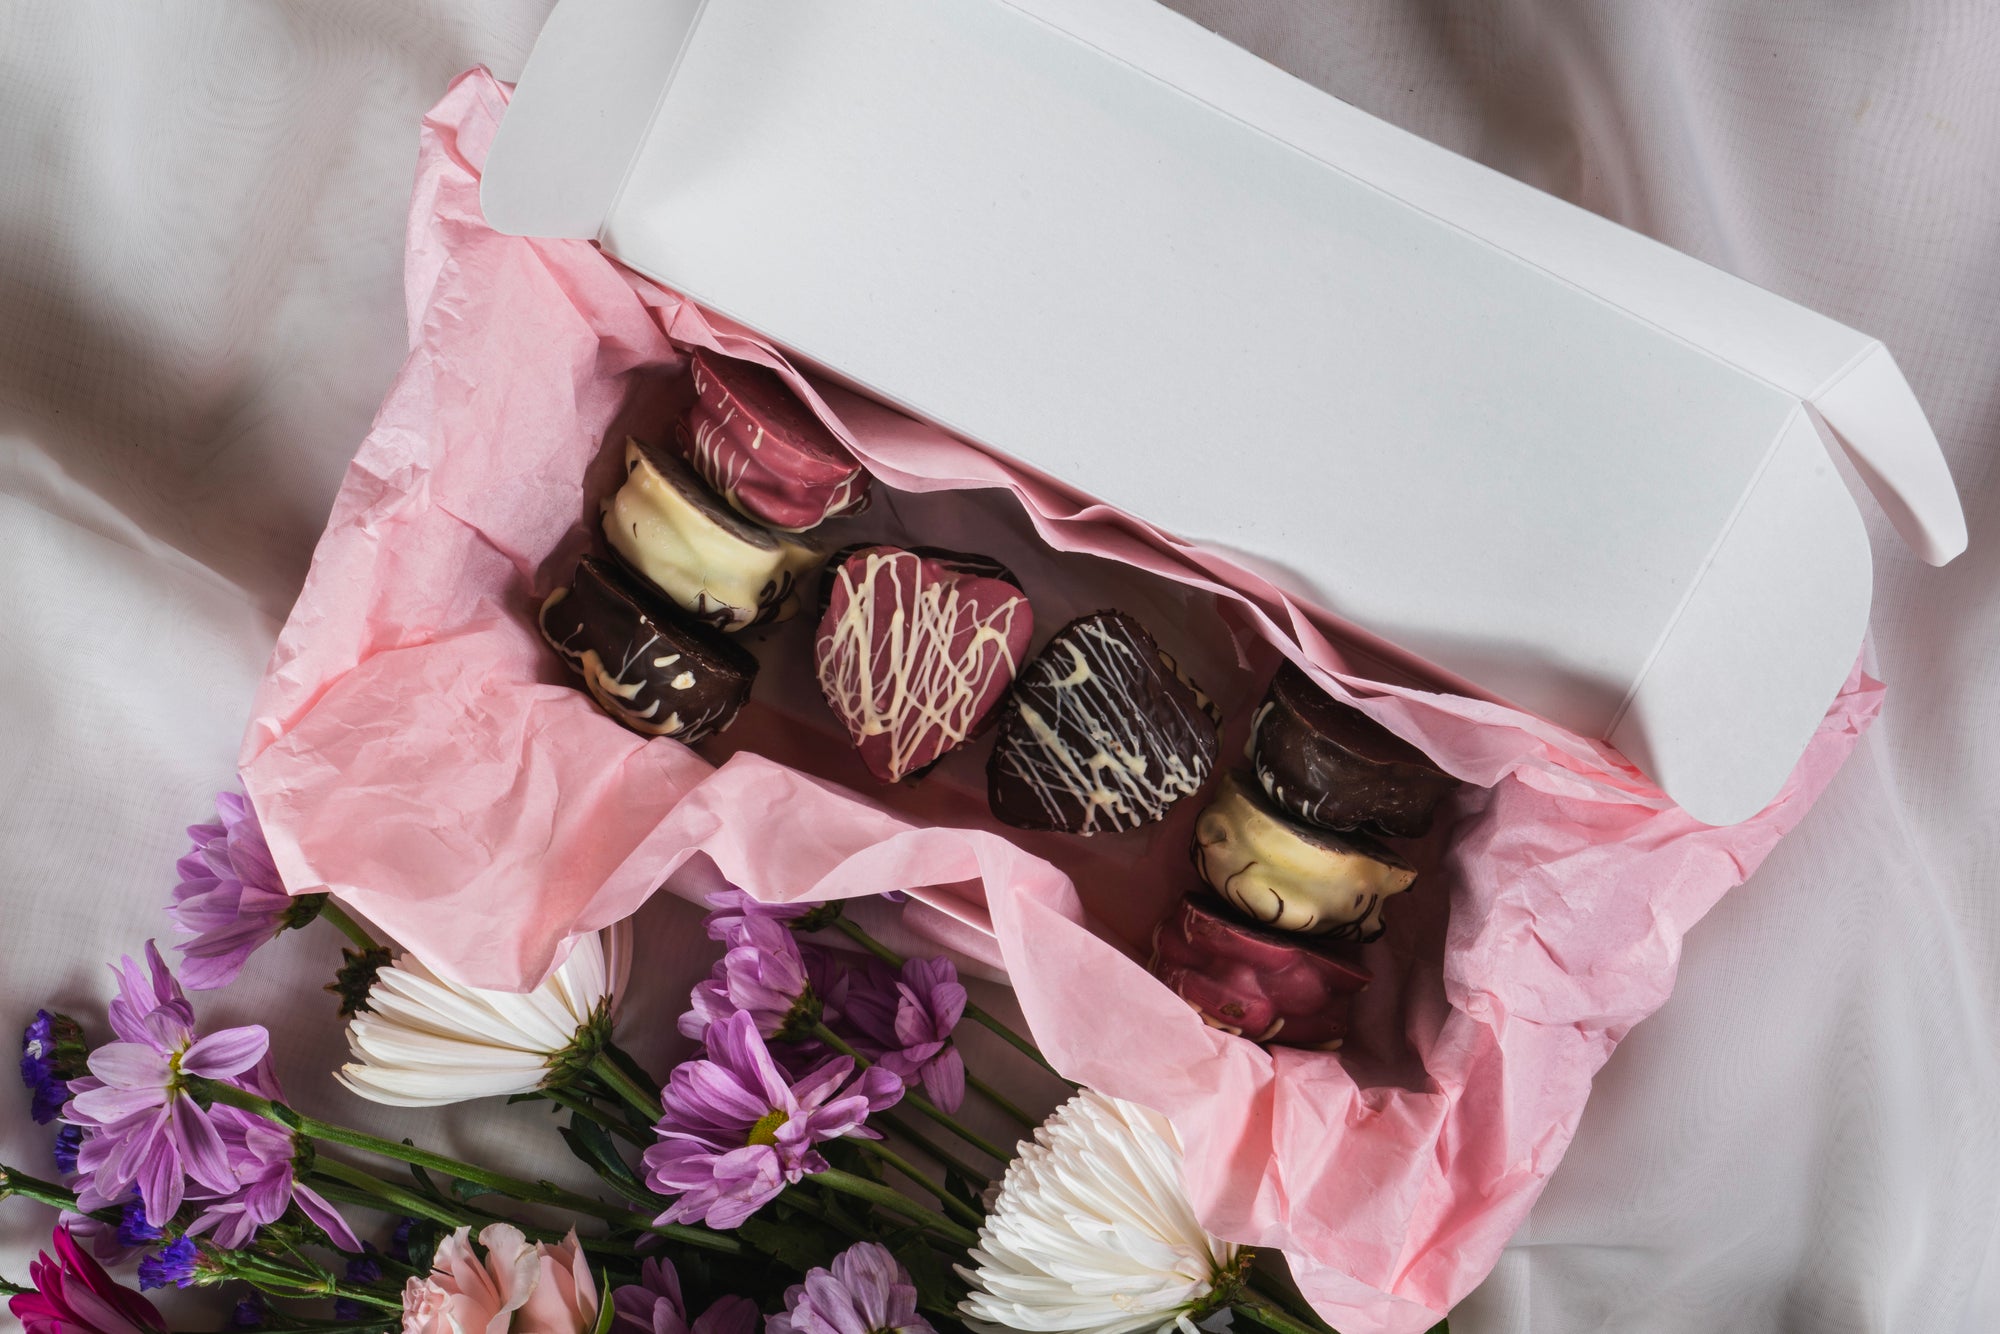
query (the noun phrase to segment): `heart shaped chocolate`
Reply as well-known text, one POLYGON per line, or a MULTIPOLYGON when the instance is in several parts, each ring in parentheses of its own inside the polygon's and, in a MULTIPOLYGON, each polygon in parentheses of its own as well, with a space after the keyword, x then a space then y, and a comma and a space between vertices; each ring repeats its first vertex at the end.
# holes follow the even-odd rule
POLYGON ((872 774, 891 783, 922 771, 984 728, 1005 696, 1033 637, 1033 615, 1026 597, 1009 583, 968 572, 962 561, 947 562, 900 548, 878 546, 861 548, 828 572, 827 604, 814 646, 818 680, 829 706, 841 720, 872 774))

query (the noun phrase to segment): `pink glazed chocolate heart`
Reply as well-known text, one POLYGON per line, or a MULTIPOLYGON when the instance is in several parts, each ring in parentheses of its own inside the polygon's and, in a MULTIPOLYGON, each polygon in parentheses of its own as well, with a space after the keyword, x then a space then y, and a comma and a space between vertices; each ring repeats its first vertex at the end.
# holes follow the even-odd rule
POLYGON ((832 434, 771 369, 754 363, 726 358, 698 349, 692 357, 696 400, 682 419, 678 430, 682 448, 693 468, 738 511, 768 526, 789 531, 806 531, 829 518, 861 512, 869 503, 869 477, 832 434))
POLYGON ((1347 1032, 1353 995, 1369 984, 1371 974, 1304 936, 1270 930, 1246 920, 1210 894, 1188 894, 1155 932, 1150 970, 1213 1027, 1264 1044, 1328 1050, 1338 1047, 1347 1032))
POLYGON ((922 771, 988 725, 1007 692, 1033 637, 1033 614, 1025 595, 1011 584, 970 572, 962 560, 946 562, 892 546, 863 547, 828 571, 827 603, 815 645, 817 676, 825 698, 846 729, 872 774, 891 783, 922 771))

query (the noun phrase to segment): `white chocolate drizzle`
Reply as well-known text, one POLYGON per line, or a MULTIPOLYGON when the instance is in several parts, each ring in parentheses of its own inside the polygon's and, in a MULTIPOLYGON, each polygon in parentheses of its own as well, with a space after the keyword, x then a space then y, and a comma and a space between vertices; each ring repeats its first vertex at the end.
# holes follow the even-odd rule
POLYGON ((1032 611, 1018 591, 989 607, 965 595, 965 578, 924 579, 924 559, 912 552, 880 547, 851 556, 833 575, 837 582, 816 643, 817 672, 823 693, 878 776, 895 782, 966 741, 1000 702, 1016 671, 1016 643, 1024 649, 1032 633, 1032 611), (867 747, 871 738, 882 738, 886 745, 867 747))
MULTIPOLYGON (((641 619, 634 622, 635 633, 615 665, 608 663, 597 647, 583 647, 574 642, 582 627, 574 627, 559 639, 551 632, 549 615, 569 594, 568 588, 557 588, 544 600, 538 617, 544 638, 582 678, 587 691, 604 711, 633 730, 656 736, 682 737, 697 740, 727 724, 734 711, 726 701, 716 703, 699 714, 685 717, 676 709, 659 718, 662 701, 657 696, 642 710, 633 704, 649 683, 644 673, 645 660, 661 646, 673 647, 651 622, 641 619)), ((673 683, 677 689, 688 689, 697 682, 692 672, 682 671, 673 683)), ((681 653, 652 656, 653 667, 680 660, 681 653)))
POLYGON ((1144 685, 1153 675, 1140 646, 1099 619, 1086 619, 1069 627, 1032 663, 1015 695, 1019 721, 1029 735, 1004 734, 993 756, 994 766, 1020 780, 1034 797, 1049 826, 1084 835, 1135 828, 1160 819, 1175 802, 1199 790, 1209 775, 1209 754, 1189 736, 1186 726, 1169 731, 1158 705, 1145 698, 1144 685), (1081 802, 1080 822, 1073 810, 1081 802))

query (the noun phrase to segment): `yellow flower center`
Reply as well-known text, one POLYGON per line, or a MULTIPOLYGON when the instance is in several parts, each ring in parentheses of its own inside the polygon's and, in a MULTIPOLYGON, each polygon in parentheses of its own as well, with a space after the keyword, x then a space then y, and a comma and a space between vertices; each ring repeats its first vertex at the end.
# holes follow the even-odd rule
POLYGON ((748 1146, 774 1146, 777 1141, 777 1131, 788 1122, 789 1116, 783 1109, 774 1109, 754 1123, 746 1142, 748 1146))

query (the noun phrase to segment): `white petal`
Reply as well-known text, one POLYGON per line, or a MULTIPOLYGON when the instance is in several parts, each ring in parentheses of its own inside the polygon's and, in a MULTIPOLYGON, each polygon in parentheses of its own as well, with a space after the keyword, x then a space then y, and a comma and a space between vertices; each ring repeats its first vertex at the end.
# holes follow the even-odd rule
POLYGON ((1170 1122, 1155 1112, 1086 1090, 1056 1112, 1008 1168, 968 1268, 958 1269, 974 1289, 960 1310, 968 1318, 1034 1334, 1133 1334, 1146 1330, 1175 1331, 1185 1323, 1181 1315, 1211 1292, 1214 1274, 1234 1261, 1237 1248, 1205 1233, 1194 1216, 1182 1182, 1182 1148, 1170 1122))
MULTIPOLYGON (((527 993, 494 992, 461 986, 439 977, 414 957, 406 956, 379 973, 368 997, 369 1008, 351 1019, 347 1037, 354 1060, 337 1073, 342 1083, 361 1096, 391 1105, 426 1106, 530 1091, 542 1084, 549 1060, 569 1047, 582 1027, 608 998, 607 946, 596 934, 580 938, 559 967, 540 986, 527 993)), ((629 954, 629 925, 612 929, 613 950, 629 954)))

